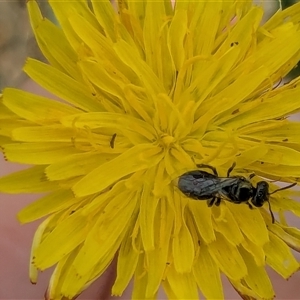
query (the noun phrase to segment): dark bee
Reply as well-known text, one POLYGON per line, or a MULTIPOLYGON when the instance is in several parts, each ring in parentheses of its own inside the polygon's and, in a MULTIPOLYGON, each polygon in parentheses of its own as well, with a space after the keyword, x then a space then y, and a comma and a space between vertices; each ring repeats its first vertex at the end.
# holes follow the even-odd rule
POLYGON ((178 186, 182 193, 191 198, 198 200, 208 200, 208 206, 219 205, 222 199, 223 199, 236 204, 245 203, 252 209, 254 207, 262 207, 265 202, 268 202, 270 214, 272 219, 272 223, 274 223, 275 219, 270 205, 269 196, 281 190, 290 188, 296 185, 296 182, 290 185, 276 190, 269 194, 269 184, 265 181, 259 181, 255 188, 250 181, 255 175, 251 174, 248 179, 242 176, 229 176, 235 166, 235 162, 227 171, 227 177, 219 177, 216 169, 209 165, 202 164, 196 166, 199 168, 208 168, 212 170, 213 174, 200 170, 195 170, 185 173, 179 177, 178 186))

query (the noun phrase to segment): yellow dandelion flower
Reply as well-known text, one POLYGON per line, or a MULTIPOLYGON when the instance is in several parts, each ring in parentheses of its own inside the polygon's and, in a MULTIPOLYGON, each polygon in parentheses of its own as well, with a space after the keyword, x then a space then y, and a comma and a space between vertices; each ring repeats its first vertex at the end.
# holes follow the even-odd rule
POLYGON ((23 69, 32 79, 63 101, 56 101, 15 89, 5 89, 0 102, 0 142, 5 158, 9 161, 34 165, 28 169, 0 178, 0 191, 10 193, 46 193, 44 197, 25 208, 17 215, 22 224, 47 216, 37 230, 33 241, 30 272, 31 281, 36 282, 38 271, 56 265, 47 292, 48 299, 72 299, 86 288, 106 270, 113 259, 117 255, 117 276, 111 293, 121 296, 130 281, 134 280, 133 299, 154 299, 161 284, 170 299, 197 299, 199 290, 209 299, 224 299, 220 275, 225 274, 235 288, 244 298, 273 299, 274 290, 264 267, 269 266, 286 279, 300 268, 290 249, 300 250, 300 230, 288 225, 284 217, 286 210, 300 217, 300 204, 290 198, 292 191, 287 189, 271 195, 276 188, 273 179, 288 183, 298 182, 300 175, 300 123, 286 118, 300 109, 300 78, 281 86, 274 85, 296 65, 300 57, 300 3, 277 13, 262 26, 263 8, 248 1, 178 1, 173 8, 171 1, 142 1, 120 0, 116 11, 109 1, 86 1, 48 0, 60 26, 43 18, 35 1, 28 1, 30 20, 38 43, 49 63, 28 59, 23 69), (196 168, 196 164, 208 164, 216 168, 223 177, 233 162, 237 165, 231 174, 248 177, 254 171, 253 186, 262 178, 270 183, 270 203, 277 221, 273 222, 266 202, 263 207, 250 210, 247 205, 222 200, 220 206, 208 207, 206 202, 188 197, 177 188, 177 177, 196 168))

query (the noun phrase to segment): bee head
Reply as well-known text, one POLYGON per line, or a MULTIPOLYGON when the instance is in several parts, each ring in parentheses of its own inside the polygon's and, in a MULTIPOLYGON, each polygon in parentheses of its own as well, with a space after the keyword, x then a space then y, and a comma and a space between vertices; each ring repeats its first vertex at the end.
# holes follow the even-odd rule
POLYGON ((263 206, 264 202, 267 202, 269 207, 270 215, 271 215, 272 223, 275 223, 275 218, 271 208, 271 205, 269 199, 269 194, 270 196, 269 189, 269 184, 265 181, 261 181, 259 182, 258 182, 256 187, 255 189, 255 193, 251 201, 254 206, 259 207, 263 206))
POLYGON ((251 202, 254 206, 259 207, 263 206, 264 202, 269 201, 269 184, 265 181, 261 181, 257 183, 257 188, 256 186, 255 191, 251 202))

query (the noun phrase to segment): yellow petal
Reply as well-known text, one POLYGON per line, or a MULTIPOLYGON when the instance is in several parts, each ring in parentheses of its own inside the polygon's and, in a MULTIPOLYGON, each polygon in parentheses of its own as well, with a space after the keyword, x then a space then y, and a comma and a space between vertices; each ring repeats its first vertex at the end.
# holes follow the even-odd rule
POLYGON ((261 21, 263 14, 263 10, 259 7, 252 7, 251 9, 247 9, 245 16, 238 21, 235 25, 233 29, 229 31, 229 33, 226 39, 222 44, 216 53, 216 57, 221 57, 229 48, 234 42, 239 44, 235 46, 241 46, 241 50, 239 55, 238 60, 245 59, 245 56, 252 44, 254 43, 253 38, 253 31, 256 31, 261 21))
POLYGON ((116 279, 112 288, 112 295, 121 296, 124 291, 129 283, 134 274, 136 270, 139 257, 141 249, 141 236, 139 235, 136 237, 132 235, 133 226, 135 225, 135 219, 131 222, 126 235, 125 236, 118 253, 117 268, 117 274, 116 279), (132 247, 134 243, 135 247, 132 247))
MULTIPOLYGON (((290 211, 294 213, 295 215, 300 216, 300 205, 299 201, 294 200, 281 194, 279 195, 274 194, 272 198, 271 199, 271 203, 274 207, 279 209, 283 211, 290 211)), ((287 192, 289 191, 281 191, 278 193, 282 193, 287 192)), ((299 171, 299 166, 298 169, 299 171)))
POLYGON ((11 143, 12 141, 9 137, 1 136, 1 129, 0 132, 0 151, 3 152, 2 149, 2 147, 3 145, 11 143))
POLYGON ((291 248, 299 252, 300 252, 300 239, 299 241, 300 232, 298 229, 294 228, 288 228, 290 227, 283 228, 275 223, 276 224, 273 224, 269 225, 269 230, 278 237, 282 240, 291 248), (292 234, 288 233, 291 232, 292 234))
POLYGON ((68 276, 68 269, 71 267, 74 260, 80 248, 80 246, 74 250, 60 260, 56 266, 51 276, 47 290, 47 299, 51 300, 64 298, 63 297, 61 293, 61 289, 67 276, 68 276))
POLYGON ((86 60, 80 62, 79 65, 82 71, 90 80, 94 84, 98 87, 104 92, 112 95, 118 98, 116 100, 120 106, 121 102, 123 104, 123 108, 127 113, 132 114, 132 112, 128 110, 125 105, 123 89, 125 85, 130 83, 125 76, 118 76, 119 74, 115 70, 108 67, 104 67, 102 63, 98 61, 94 60, 86 60))
POLYGON ((35 124, 31 122, 26 120, 21 120, 16 118, 12 118, 8 120, 4 119, 0 120, 0 135, 14 140, 14 141, 18 140, 13 137, 13 134, 14 130, 18 130, 20 127, 33 126, 34 128, 35 124))
POLYGON ((121 178, 134 172, 141 170, 146 169, 156 164, 160 161, 161 157, 161 151, 158 147, 147 144, 142 144, 134 147, 120 155, 116 158, 100 166, 95 169, 74 185, 73 189, 74 193, 78 196, 83 196, 91 194, 97 192, 101 191, 109 186, 121 178))
POLYGON ((59 125, 39 126, 35 126, 29 127, 25 126, 20 126, 14 130, 13 129, 12 136, 14 140, 29 142, 64 142, 68 143, 73 142, 73 143, 85 141, 88 139, 81 134, 74 131, 74 129, 68 128, 64 128, 63 126, 59 125))
POLYGON ((34 284, 36 284, 38 279, 38 269, 35 265, 34 262, 35 258, 35 254, 36 250, 40 244, 44 236, 45 232, 46 230, 47 232, 47 227, 50 222, 51 218, 48 218, 40 224, 35 232, 32 243, 30 257, 29 271, 29 275, 30 281, 34 284))
POLYGON ((260 161, 263 157, 265 157, 269 150, 267 145, 259 145, 250 148, 246 150, 241 152, 241 155, 238 156, 236 160, 236 164, 241 168, 245 167, 253 163, 254 162, 260 161))
POLYGON ((117 54, 122 61, 133 70, 149 93, 155 95, 155 96, 161 92, 165 92, 160 82, 148 64, 146 64, 144 60, 142 60, 137 50, 130 45, 123 41, 119 41, 114 44, 114 49, 117 54))
POLYGON ((46 125, 49 124, 57 123, 61 117, 71 114, 75 114, 81 111, 75 108, 56 101, 51 100, 47 98, 39 96, 23 91, 8 88, 4 90, 3 99, 3 103, 12 111, 21 117, 26 119, 35 123, 46 125))
POLYGON ((193 267, 193 272, 196 282, 204 296, 208 299, 223 299, 224 297, 223 288, 219 268, 216 262, 212 258, 209 252, 209 246, 204 245, 200 244, 200 254, 193 267))
POLYGON ((157 76, 159 86, 163 85, 168 91, 173 87, 175 75, 175 71, 174 64, 171 57, 167 41, 169 19, 173 12, 170 1, 157 1, 153 2, 149 1, 145 6, 145 17, 143 21, 143 29, 144 33, 143 37, 144 45, 145 61, 157 76))
MULTIPOLYGON (((148 278, 147 273, 145 267, 145 257, 143 253, 142 252, 139 256, 139 260, 137 266, 134 278, 134 282, 132 294, 132 299, 140 300, 141 299, 146 299, 146 289, 148 281, 148 278)), ((152 295, 151 299, 156 298, 156 295, 152 295)))
POLYGON ((267 153, 262 159, 265 162, 273 164, 278 164, 290 166, 299 166, 300 164, 299 159, 300 161, 300 152, 295 150, 288 147, 281 146, 277 145, 272 145, 267 153))
POLYGON ((17 194, 18 193, 38 193, 50 191, 59 189, 58 183, 48 181, 44 173, 45 166, 35 166, 25 170, 19 171, 5 176, 0 178, 0 190, 1 192, 17 194))
POLYGON ((162 281, 165 279, 164 277, 170 263, 169 259, 170 247, 170 242, 172 231, 172 227, 174 216, 167 203, 166 199, 162 199, 159 203, 154 222, 155 232, 154 231, 155 239, 155 249, 146 253, 145 257, 146 261, 145 262, 147 271, 148 281, 146 288, 145 294, 147 298, 150 298, 157 293, 162 281))
POLYGON ((236 247, 227 242, 227 240, 220 234, 216 232, 216 240, 209 244, 210 254, 223 273, 231 279, 238 280, 246 276, 247 272, 247 269, 243 259, 236 247))
POLYGON ((257 294, 245 284, 244 280, 237 281, 231 280, 230 279, 230 283, 231 283, 233 287, 243 300, 257 300, 257 294))
POLYGON ((177 273, 187 273, 191 272, 193 262, 195 253, 193 240, 190 232, 183 217, 184 212, 186 204, 187 203, 182 201, 180 195, 174 192, 174 197, 173 199, 175 207, 175 221, 172 245, 172 251, 174 258, 174 267, 177 273))
POLYGON ((187 11, 178 9, 175 12, 174 16, 170 24, 169 31, 169 47, 172 57, 173 60, 176 67, 176 70, 180 70, 183 64, 185 59, 184 40, 186 38, 187 28, 187 11))
MULTIPOLYGON (((141 135, 145 138, 137 141, 140 143, 147 141, 146 138, 149 140, 154 142, 156 134, 154 130, 149 124, 131 116, 118 113, 100 112, 93 113, 74 115, 66 117, 61 120, 62 124, 67 127, 74 127, 83 128, 87 127, 91 129, 102 128, 114 128, 122 131, 123 130, 131 131, 135 133, 139 133, 141 135)), ((126 136, 126 131, 124 133, 126 136)))
POLYGON ((261 246, 254 243, 245 236, 245 237, 242 243, 243 248, 249 253, 251 254, 257 266, 265 266, 265 254, 264 250, 261 246))
MULTIPOLYGON (((68 22, 70 22, 70 26, 69 31, 76 31, 76 39, 80 36, 80 42, 85 44, 91 49, 93 49, 94 54, 97 58, 97 61, 101 62, 104 67, 108 67, 113 70, 119 75, 124 74, 123 78, 130 78, 133 84, 139 83, 137 77, 128 66, 126 66, 122 60, 117 56, 113 49, 113 44, 108 37, 106 37, 102 32, 102 27, 99 31, 96 26, 88 20, 81 16, 81 12, 77 14, 73 14, 68 18, 68 22)), ((88 51, 88 56, 90 56, 90 52, 88 51)), ((77 39, 74 43, 78 43, 77 39)), ((86 58, 86 55, 83 57, 86 58)))
POLYGON ((279 10, 268 20, 267 21, 263 26, 264 29, 269 30, 281 25, 285 20, 289 20, 296 23, 299 21, 300 11, 300 3, 295 3, 295 4, 283 10, 279 10))
POLYGON ((16 115, 9 109, 3 104, 3 94, 0 94, 0 120, 13 119, 18 119, 20 118, 16 115))
POLYGON ((239 128, 251 123, 267 120, 266 119, 280 118, 295 112, 299 111, 300 107, 300 103, 297 102, 300 87, 291 90, 283 91, 272 97, 269 97, 265 100, 262 98, 244 104, 239 107, 239 112, 235 114, 235 118, 232 118, 228 121, 224 119, 220 119, 217 123, 218 125, 227 126, 233 126, 239 128))
POLYGON ((113 41, 115 41, 117 37, 116 36, 116 32, 114 26, 111 25, 113 24, 116 26, 117 21, 118 23, 118 18, 114 9, 110 2, 111 1, 105 0, 100 3, 98 2, 100 1, 91 1, 93 5, 95 15, 97 19, 97 20, 103 29, 105 33, 105 35, 111 39, 113 41))
MULTIPOLYGON (((186 94, 192 93, 191 94, 197 103, 198 111, 201 112, 201 104, 203 101, 222 80, 227 74, 234 64, 236 59, 239 55, 240 50, 235 47, 232 48, 227 52, 219 59, 210 63, 208 68, 204 70, 199 71, 199 73, 195 75, 195 80, 191 83, 186 91, 182 95, 183 98, 186 94)), ((195 121, 193 125, 192 132, 195 132, 197 134, 202 134, 205 132, 207 124, 211 121, 210 116, 207 115, 205 118, 199 118, 195 121)))
MULTIPOLYGON (((84 276, 92 270, 96 263, 104 261, 107 255, 113 257, 112 249, 121 244, 129 222, 135 208, 137 200, 135 194, 127 192, 126 194, 121 194, 112 199, 104 209, 97 217, 97 221, 89 235, 85 238, 85 242, 73 264, 79 276, 84 276)), ((101 264, 101 268, 105 268, 105 265, 101 264)))
POLYGON ((145 181, 141 195, 140 210, 139 219, 141 234, 142 239, 145 251, 154 250, 155 246, 154 245, 154 220, 157 208, 159 202, 159 198, 154 196, 151 192, 152 188, 151 177, 152 179, 154 175, 155 177, 153 170, 146 171, 144 179, 145 181))
POLYGON ((299 137, 298 133, 300 129, 300 125, 298 122, 294 122, 286 120, 278 121, 266 121, 255 123, 240 129, 239 131, 241 137, 250 137, 253 139, 261 140, 262 139, 268 142, 282 142, 286 141, 286 142, 299 144, 299 137))
POLYGON ((95 16, 91 11, 86 1, 81 1, 71 2, 67 0, 58 1, 54 0, 49 0, 49 3, 54 13, 56 18, 59 22, 62 27, 67 38, 72 47, 77 51, 80 46, 81 41, 80 41, 76 32, 70 25, 69 20, 70 17, 75 14, 79 14, 96 28, 99 32, 103 33, 102 27, 98 22, 95 16))
POLYGON ((43 240, 34 253, 35 257, 34 262, 35 266, 42 270, 46 269, 56 263, 82 243, 86 237, 87 219, 78 212, 74 212, 74 213, 58 224, 52 232, 43 240), (72 239, 68 243, 64 242, 72 235, 72 239))
MULTIPOLYGON (((221 11, 223 8, 223 3, 218 1, 219 2, 211 2, 205 1, 197 2, 199 1, 190 3, 190 5, 194 12, 190 25, 190 30, 189 35, 193 33, 191 40, 194 44, 195 53, 199 53, 201 55, 209 55, 213 52, 215 45, 215 40, 219 26, 219 22, 221 18, 221 14, 215 12, 221 11), (201 39, 196 37, 203 36, 201 35, 205 35, 205 38, 201 39), (213 18, 214 22, 211 21, 213 18), (209 28, 209 30, 206 29, 209 28)), ((201 68, 201 66, 198 67, 199 62, 195 67, 201 68)))
POLYGON ((99 277, 102 275, 106 268, 108 268, 112 261, 117 250, 119 246, 119 243, 115 243, 111 249, 110 248, 111 252, 108 252, 106 256, 102 258, 101 262, 96 264, 92 270, 84 275, 79 275, 75 267, 71 264, 68 269, 68 273, 66 274, 65 279, 61 288, 61 294, 65 296, 68 299, 74 299, 84 290, 99 277))
POLYGON ((77 56, 74 50, 70 46, 61 28, 56 26, 48 20, 43 18, 43 17, 36 1, 28 1, 27 6, 29 13, 32 28, 36 38, 38 44, 40 49, 44 55, 50 63, 50 64, 63 71, 63 70, 70 74, 73 77, 79 79, 81 78, 77 66, 76 67, 77 56))
POLYGON ((46 89, 62 99, 74 105, 75 106, 87 111, 103 111, 103 107, 93 94, 84 84, 77 81, 63 73, 51 66, 37 61, 32 59, 28 59, 24 67, 24 71, 36 82, 46 89), (44 76, 45 73, 48 76, 44 76))
POLYGON ((290 181, 291 180, 287 178, 295 177, 295 181, 298 178, 299 174, 299 166, 289 166, 281 165, 275 164, 277 165, 266 163, 256 162, 251 165, 251 170, 255 171, 263 176, 268 178, 285 179, 286 181, 290 181))
POLYGON ((21 163, 26 164, 30 164, 43 165, 53 163, 60 161, 62 157, 64 157, 78 153, 78 151, 71 143, 67 144, 59 143, 21 143, 7 144, 3 146, 4 155, 8 161, 21 163))
POLYGON ((188 204, 189 210, 191 214, 192 215, 196 226, 198 230, 199 234, 206 244, 210 243, 216 239, 212 220, 212 211, 210 207, 208 207, 206 201, 196 201, 192 200, 188 202, 188 204))
POLYGON ((53 180, 62 180, 79 176, 85 175, 89 173, 99 165, 103 164, 108 161, 116 157, 116 155, 112 154, 96 153, 87 152, 81 153, 76 154, 63 158, 59 161, 55 162, 50 165, 45 169, 45 173, 48 179, 53 180))
POLYGON ((262 246, 267 243, 269 239, 268 235, 268 231, 264 219, 261 214, 259 209, 250 210, 248 206, 244 204, 239 205, 226 202, 226 204, 232 213, 240 228, 240 229, 249 240, 258 245, 262 246), (247 222, 244 222, 246 218, 247 222))
POLYGON ((236 81, 226 87, 216 95, 208 101, 204 102, 201 106, 202 114, 205 113, 203 117, 210 117, 212 121, 214 117, 223 118, 226 114, 226 118, 234 117, 235 113, 239 110, 238 105, 253 93, 261 84, 268 76, 268 71, 263 65, 261 67, 247 74, 243 74, 243 76, 238 77, 236 81), (241 85, 245 88, 240 89, 241 85))
POLYGON ((245 249, 240 248, 240 252, 242 255, 247 267, 248 274, 244 277, 245 282, 249 288, 256 292, 260 299, 273 299, 275 296, 273 288, 271 282, 267 273, 264 267, 265 266, 257 266, 252 256, 244 250, 245 249))
POLYGON ((300 266, 292 254, 290 250, 286 244, 279 238, 271 232, 269 233, 270 241, 264 248, 266 255, 266 261, 268 265, 272 268, 284 278, 287 279, 294 273, 299 270, 300 266))
POLYGON ((238 224, 233 215, 227 207, 223 203, 218 207, 214 207, 212 208, 213 212, 213 222, 214 230, 220 233, 226 238, 228 242, 235 246, 239 245, 244 239, 244 238, 238 224), (217 212, 219 209, 223 211, 221 212, 217 212))
POLYGON ((168 271, 166 281, 163 282, 163 287, 169 299, 199 299, 196 283, 194 279, 194 277, 192 273, 181 274, 177 272, 176 272, 175 268, 171 266, 168 271))
POLYGON ((60 190, 49 194, 43 197, 38 200, 33 202, 21 210, 18 214, 18 220, 22 223, 28 223, 60 210, 62 210, 75 204, 82 200, 79 198, 75 198, 72 192, 68 190, 60 190))

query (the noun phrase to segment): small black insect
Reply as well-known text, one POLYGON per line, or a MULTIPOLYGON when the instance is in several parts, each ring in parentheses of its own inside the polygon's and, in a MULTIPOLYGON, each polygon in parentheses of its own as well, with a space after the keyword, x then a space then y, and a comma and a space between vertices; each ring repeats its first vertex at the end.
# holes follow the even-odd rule
POLYGON ((253 206, 260 207, 266 202, 268 202, 270 212, 272 219, 272 223, 274 223, 275 219, 270 205, 269 196, 281 190, 290 188, 296 185, 296 182, 290 185, 276 190, 269 194, 269 184, 265 181, 259 181, 255 188, 250 181, 255 175, 251 174, 248 179, 242 176, 229 176, 235 166, 235 162, 227 171, 227 177, 219 177, 216 169, 212 166, 203 164, 197 165, 198 168, 207 168, 212 170, 213 174, 200 170, 195 170, 185 173, 179 177, 178 186, 182 193, 191 198, 198 200, 208 200, 208 206, 216 205, 216 206, 220 205, 221 199, 223 199, 236 204, 246 203, 252 210, 253 206))
POLYGON ((112 136, 111 140, 110 141, 110 146, 113 150, 115 144, 115 140, 117 135, 115 132, 112 136))

